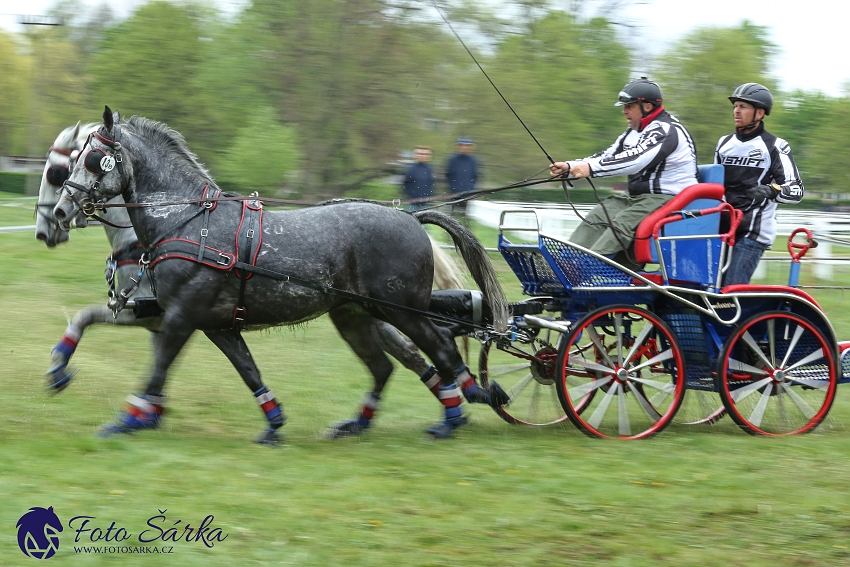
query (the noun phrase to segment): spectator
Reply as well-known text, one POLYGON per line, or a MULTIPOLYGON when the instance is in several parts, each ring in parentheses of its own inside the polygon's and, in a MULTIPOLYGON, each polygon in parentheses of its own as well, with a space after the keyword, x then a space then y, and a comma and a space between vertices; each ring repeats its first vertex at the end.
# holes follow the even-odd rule
MULTIPOLYGON (((474 153, 475 145, 471 138, 461 137, 457 139, 454 153, 447 162, 445 173, 446 182, 452 194, 456 195, 474 190, 478 179, 478 161, 474 153)), ((466 201, 453 206, 453 210, 465 213, 466 201)))
POLYGON ((776 237, 776 215, 777 203, 792 204, 802 201, 804 189, 788 143, 765 130, 763 119, 772 109, 773 99, 769 90, 759 83, 746 83, 739 86, 729 98, 733 105, 735 132, 719 139, 714 162, 724 166, 725 197, 730 204, 745 213, 738 229, 729 267, 724 276, 724 285, 748 284, 765 250, 769 249, 776 237))
MULTIPOLYGON (((414 150, 414 156, 415 162, 409 166, 406 172, 403 183, 404 193, 408 199, 417 199, 431 197, 434 193, 434 180, 432 167, 430 163, 432 155, 432 151, 430 147, 422 146, 417 146, 414 150)), ((420 202, 410 204, 410 210, 417 210, 423 207, 425 203, 420 202)))

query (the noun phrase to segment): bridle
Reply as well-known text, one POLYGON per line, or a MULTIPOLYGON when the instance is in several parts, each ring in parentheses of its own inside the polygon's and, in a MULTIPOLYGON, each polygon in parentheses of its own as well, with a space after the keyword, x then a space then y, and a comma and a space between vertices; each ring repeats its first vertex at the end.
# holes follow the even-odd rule
MULTIPOLYGON (((50 163, 45 174, 45 179, 49 185, 56 188, 56 192, 58 195, 67 179, 68 179, 73 168, 73 163, 82 146, 78 148, 79 142, 75 141, 73 148, 66 148, 51 146, 46 155, 47 161, 50 162, 51 154, 55 153, 67 157, 66 162, 54 163, 50 163)), ((46 207, 52 210, 56 203, 48 204, 36 203, 36 213, 44 218, 47 222, 56 222, 52 214, 46 214, 41 211, 46 207)))
MULTIPOLYGON (((75 164, 79 164, 81 160, 85 169, 98 177, 90 187, 65 179, 60 191, 64 191, 82 213, 87 217, 97 218, 95 212, 104 201, 104 197, 100 192, 100 184, 105 175, 117 168, 122 180, 125 176, 122 154, 121 155, 122 146, 118 140, 120 136, 120 127, 117 123, 113 128, 114 134, 109 137, 103 128, 91 133, 76 158, 75 164), (101 144, 107 146, 108 150, 94 147, 91 143, 93 139, 97 139, 101 144), (78 199, 72 188, 85 195, 82 199, 78 199)), ((69 171, 74 171, 72 166, 69 171)))

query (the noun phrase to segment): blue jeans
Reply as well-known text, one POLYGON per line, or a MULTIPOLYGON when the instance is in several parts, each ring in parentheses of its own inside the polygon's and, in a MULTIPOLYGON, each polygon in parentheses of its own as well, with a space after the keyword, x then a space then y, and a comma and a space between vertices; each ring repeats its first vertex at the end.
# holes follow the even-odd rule
POLYGON ((758 266, 760 259, 764 252, 769 246, 748 238, 742 238, 733 246, 730 265, 724 276, 723 282, 723 286, 749 283, 752 276, 758 266))

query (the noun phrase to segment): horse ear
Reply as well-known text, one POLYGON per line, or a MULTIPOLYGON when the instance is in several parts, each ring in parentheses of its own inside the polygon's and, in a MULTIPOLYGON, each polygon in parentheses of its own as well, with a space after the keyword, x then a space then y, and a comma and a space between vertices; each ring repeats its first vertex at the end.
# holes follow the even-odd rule
POLYGON ((120 124, 120 121, 121 117, 119 112, 117 108, 113 114, 113 120, 115 125, 120 124))
POLYGON ((81 125, 81 121, 78 121, 74 127, 71 133, 70 140, 74 140, 78 137, 81 125))
POLYGON ((114 123, 113 114, 111 110, 107 105, 105 108, 103 115, 103 121, 105 129, 106 129, 107 133, 112 134, 114 123))

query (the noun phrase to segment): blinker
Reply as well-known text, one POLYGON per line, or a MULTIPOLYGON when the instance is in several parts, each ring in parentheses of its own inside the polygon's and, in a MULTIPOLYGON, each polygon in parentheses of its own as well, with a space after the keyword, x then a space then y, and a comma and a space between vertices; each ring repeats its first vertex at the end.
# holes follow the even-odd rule
POLYGON ((46 181, 52 186, 57 187, 61 187, 68 178, 70 174, 70 171, 68 167, 54 164, 49 167, 46 174, 46 181))
POLYGON ((96 175, 102 175, 113 170, 116 164, 116 161, 114 157, 110 155, 106 155, 102 150, 97 149, 93 149, 87 153, 84 162, 85 169, 96 175))

